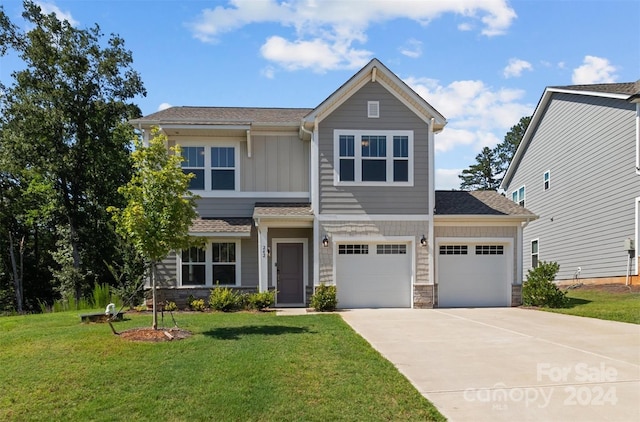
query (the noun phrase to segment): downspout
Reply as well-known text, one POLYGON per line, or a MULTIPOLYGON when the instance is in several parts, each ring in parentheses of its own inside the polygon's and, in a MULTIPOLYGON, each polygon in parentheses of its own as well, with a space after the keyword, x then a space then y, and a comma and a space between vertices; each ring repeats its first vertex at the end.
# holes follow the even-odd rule
POLYGON ((318 180, 317 167, 319 165, 318 160, 317 144, 316 139, 318 123, 317 117, 314 121, 314 130, 312 131, 307 130, 304 126, 304 120, 302 120, 300 127, 301 132, 305 133, 310 135, 310 178, 310 197, 312 211, 314 216, 313 225, 313 280, 314 292, 315 290, 315 286, 319 284, 319 276, 320 272, 319 267, 320 257, 320 253, 319 249, 320 239, 318 215, 318 197, 317 192, 318 188, 317 184, 318 180))
POLYGON ((429 176, 428 187, 429 216, 428 225, 429 239, 427 245, 429 272, 429 283, 432 287, 432 306, 435 307, 436 290, 434 261, 434 242, 435 238, 434 231, 435 190, 435 180, 434 131, 435 118, 432 117, 429 124, 428 139, 429 169, 428 178, 429 176))
POLYGON ((637 102, 636 105, 636 174, 640 176, 640 102, 637 102))

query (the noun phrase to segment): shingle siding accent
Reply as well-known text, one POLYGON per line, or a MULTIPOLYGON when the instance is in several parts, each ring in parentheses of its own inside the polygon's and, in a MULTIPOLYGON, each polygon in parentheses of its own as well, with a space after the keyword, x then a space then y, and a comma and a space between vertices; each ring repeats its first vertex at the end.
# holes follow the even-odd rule
MULTIPOLYGON (((514 226, 473 226, 469 225, 449 226, 439 226, 435 225, 434 230, 435 238, 444 237, 453 238, 457 237, 464 238, 481 238, 490 240, 492 238, 509 238, 513 240, 514 253, 513 254, 513 266, 512 283, 517 284, 522 280, 518 280, 518 268, 517 264, 521 246, 517 241, 517 235, 518 227, 514 226)), ((436 255, 439 251, 433 251, 436 255)), ((437 262, 437 255, 435 261, 437 262)))
MULTIPOLYGON (((428 231, 427 222, 415 221, 337 221, 335 222, 320 222, 320 233, 325 233, 331 238, 335 236, 341 236, 357 238, 361 240, 366 237, 395 236, 413 236, 415 248, 415 283, 429 283, 428 248, 420 246, 420 239, 423 234, 428 237, 428 231)), ((320 264, 319 273, 320 283, 333 284, 333 245, 331 241, 328 247, 320 247, 320 264)))
MULTIPOLYGON (((539 220, 530 223, 524 230, 523 260, 524 272, 531 267, 531 241, 539 238, 539 260, 559 262, 560 268, 557 280, 572 279, 577 269, 581 268, 581 279, 626 275, 627 256, 622 247, 625 238, 635 238, 635 199, 640 191, 640 178, 635 173, 635 105, 622 100, 600 97, 554 93, 537 127, 508 187, 508 195, 519 186, 526 185, 526 207, 540 216, 539 220), (551 171, 551 188, 543 191, 543 172, 551 171)), ((636 273, 634 261, 631 273, 636 273)))
POLYGON ((428 125, 378 83, 368 83, 319 124, 319 155, 320 213, 345 214, 428 214, 428 125), (414 187, 386 186, 369 187, 349 186, 334 186, 334 129, 351 130, 414 130, 414 187), (367 103, 372 99, 380 102, 380 118, 373 119, 367 118, 367 103))

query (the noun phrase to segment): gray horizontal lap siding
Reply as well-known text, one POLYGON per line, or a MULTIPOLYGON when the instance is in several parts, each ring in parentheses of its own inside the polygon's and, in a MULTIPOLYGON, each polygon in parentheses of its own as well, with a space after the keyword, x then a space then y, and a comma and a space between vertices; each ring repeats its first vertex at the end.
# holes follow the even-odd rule
POLYGON ((428 125, 378 83, 368 83, 319 124, 319 155, 320 213, 341 214, 428 214, 428 125), (384 186, 380 187, 334 186, 334 129, 349 130, 414 130, 414 187, 384 186), (367 118, 367 101, 379 101, 380 118, 367 118))
POLYGON ((255 198, 200 198, 197 202, 197 209, 200 217, 205 218, 236 217, 252 217, 254 209, 256 203, 264 202, 275 203, 304 203, 309 202, 309 197, 293 198, 280 198, 276 197, 264 198, 253 197, 255 198))
POLYGON ((523 261, 525 273, 531 266, 531 241, 539 238, 539 260, 557 262, 561 265, 558 280, 571 279, 579 266, 582 279, 626 275, 627 257, 623 249, 623 239, 635 237, 635 198, 640 196, 640 178, 635 173, 635 106, 623 100, 561 94, 554 94, 508 188, 507 195, 522 185, 526 186, 526 207, 541 217, 530 223, 524 230, 523 261), (548 169, 551 173, 549 191, 543 191, 543 175, 548 169))

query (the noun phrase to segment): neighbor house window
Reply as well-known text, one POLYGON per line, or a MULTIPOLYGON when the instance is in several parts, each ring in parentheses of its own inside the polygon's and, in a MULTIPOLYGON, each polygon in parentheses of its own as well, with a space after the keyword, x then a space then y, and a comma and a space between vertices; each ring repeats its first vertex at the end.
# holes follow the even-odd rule
POLYGON ((189 187, 190 190, 203 190, 205 185, 205 160, 204 147, 182 147, 181 151, 183 158, 181 165, 183 171, 186 175, 191 173, 195 176, 190 180, 189 187))
POLYGON ((184 159, 182 165, 182 169, 185 174, 192 173, 196 176, 190 180, 189 190, 210 192, 217 191, 235 191, 238 186, 238 170, 237 166, 238 158, 238 146, 182 146, 182 155, 184 159))
POLYGON ((334 183, 336 185, 343 185, 356 184, 366 186, 377 186, 390 185, 413 186, 413 131, 377 131, 335 130, 334 135, 334 160, 336 169, 334 183))
POLYGON ((536 268, 538 266, 539 260, 539 242, 536 238, 536 240, 531 241, 531 262, 532 268, 536 268))
POLYGON ((240 279, 240 240, 226 240, 207 243, 205 248, 197 248, 193 247, 182 251, 178 256, 178 263, 181 268, 179 285, 184 286, 205 286, 212 287, 218 284, 229 286, 237 285, 240 279))
POLYGON ((545 191, 549 189, 550 187, 550 171, 546 171, 543 176, 544 184, 544 189, 545 191))
POLYGON ((523 186, 517 190, 512 192, 512 198, 513 202, 517 203, 521 206, 525 207, 525 187, 523 186))
POLYGON ((182 280, 182 285, 206 285, 206 250, 201 248, 193 247, 182 251, 182 266, 181 270, 182 280))

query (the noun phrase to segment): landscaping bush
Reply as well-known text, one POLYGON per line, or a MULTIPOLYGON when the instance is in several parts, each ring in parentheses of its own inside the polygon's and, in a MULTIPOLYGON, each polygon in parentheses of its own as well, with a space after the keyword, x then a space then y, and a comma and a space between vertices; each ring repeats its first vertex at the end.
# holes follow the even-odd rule
POLYGON ((273 291, 268 291, 255 293, 248 295, 248 303, 251 308, 257 310, 262 311, 272 306, 275 302, 275 291, 271 290, 273 291))
POLYGON ((315 292, 311 298, 310 304, 312 308, 319 312, 334 311, 337 305, 337 291, 335 285, 328 285, 322 284, 316 288, 315 292))
POLYGON ((242 296, 230 288, 218 286, 210 291, 209 304, 211 309, 216 311, 229 312, 239 309, 242 305, 243 300, 242 296))
POLYGON ((205 301, 204 299, 195 299, 195 298, 189 302, 189 308, 193 311, 203 312, 206 308, 205 301))
POLYGON ((178 309, 178 308, 175 302, 171 301, 167 301, 164 306, 164 310, 170 312, 177 311, 178 309))
POLYGON ((542 260, 536 268, 529 270, 526 281, 523 286, 522 293, 523 304, 526 306, 535 306, 555 308, 563 307, 568 302, 564 292, 555 285, 553 281, 559 269, 559 265, 555 262, 542 262, 542 260))

